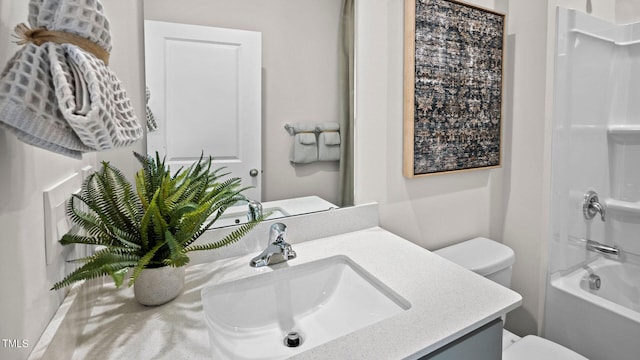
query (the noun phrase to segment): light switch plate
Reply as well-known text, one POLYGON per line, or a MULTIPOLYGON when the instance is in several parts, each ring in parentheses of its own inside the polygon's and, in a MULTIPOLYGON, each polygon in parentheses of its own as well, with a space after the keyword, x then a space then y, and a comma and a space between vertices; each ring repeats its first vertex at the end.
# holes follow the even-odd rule
POLYGON ((43 194, 44 200, 45 245, 46 259, 47 266, 52 264, 57 255, 62 254, 62 246, 58 242, 61 237, 72 227, 66 215, 66 206, 72 194, 80 191, 82 180, 79 173, 75 173, 51 187, 45 190, 43 194))
POLYGON ((83 182, 94 172, 93 167, 94 166, 88 165, 81 169, 82 179, 83 182))
MULTIPOLYGON (((71 259, 83 258, 94 254, 94 250, 95 246, 93 245, 79 244, 75 244, 75 248, 71 259)), ((80 171, 82 178, 82 183, 84 183, 90 175, 94 173, 94 168, 92 165, 88 165, 84 167, 80 171)), ((76 205, 79 205, 81 210, 88 211, 88 207, 82 203, 76 205)), ((74 270, 78 266, 74 266, 74 270)))

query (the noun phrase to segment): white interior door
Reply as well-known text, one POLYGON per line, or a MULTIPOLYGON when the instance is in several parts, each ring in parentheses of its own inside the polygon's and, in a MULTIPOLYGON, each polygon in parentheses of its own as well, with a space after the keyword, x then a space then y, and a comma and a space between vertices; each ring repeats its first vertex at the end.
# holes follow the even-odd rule
POLYGON ((179 166, 191 164, 199 158, 201 154, 213 156, 217 167, 224 166, 236 177, 241 177, 243 186, 254 186, 246 193, 251 199, 261 200, 261 33, 257 32, 145 20, 145 58, 146 82, 151 94, 149 106, 158 124, 158 130, 147 133, 147 153, 166 155, 167 162, 175 171, 179 166))

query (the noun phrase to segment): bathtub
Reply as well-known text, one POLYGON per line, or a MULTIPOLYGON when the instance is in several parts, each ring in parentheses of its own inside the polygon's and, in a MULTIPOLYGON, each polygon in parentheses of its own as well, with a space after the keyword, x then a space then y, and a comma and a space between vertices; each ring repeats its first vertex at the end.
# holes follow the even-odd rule
POLYGON ((547 290, 547 298, 545 314, 545 337, 570 348, 591 360, 640 360, 640 266, 604 258, 596 258, 594 261, 564 276, 557 274, 552 277, 547 290), (592 273, 600 277, 600 288, 591 290, 589 284, 589 277, 592 273))

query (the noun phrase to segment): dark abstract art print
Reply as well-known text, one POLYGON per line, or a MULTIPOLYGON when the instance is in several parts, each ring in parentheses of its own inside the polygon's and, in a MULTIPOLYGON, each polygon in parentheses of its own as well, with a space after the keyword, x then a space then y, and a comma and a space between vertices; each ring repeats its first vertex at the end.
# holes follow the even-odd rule
POLYGON ((501 160, 502 77, 505 15, 496 12, 453 0, 405 0, 405 66, 404 105, 404 176, 411 177, 474 169, 499 167, 501 160))

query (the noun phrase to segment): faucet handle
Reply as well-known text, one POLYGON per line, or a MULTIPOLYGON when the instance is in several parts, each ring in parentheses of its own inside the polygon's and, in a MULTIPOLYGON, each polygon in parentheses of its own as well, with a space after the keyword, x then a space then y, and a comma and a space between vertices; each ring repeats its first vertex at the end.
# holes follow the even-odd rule
POLYGON ((292 249, 291 245, 286 243, 281 245, 282 247, 282 253, 283 257, 287 260, 295 259, 297 256, 296 252, 292 249))
POLYGON ((276 223, 272 225, 271 225, 270 229, 269 244, 276 244, 278 245, 285 244, 286 229, 286 225, 282 223, 276 223))
POLYGON ((596 214, 600 214, 602 221, 605 221, 605 209, 603 205, 599 201, 598 194, 594 191, 589 191, 584 194, 583 207, 583 215, 586 220, 590 220, 594 218, 596 214))

